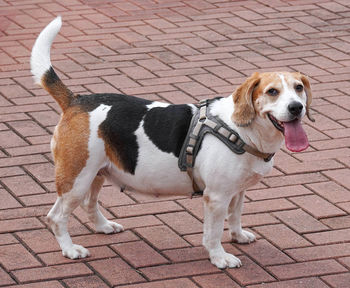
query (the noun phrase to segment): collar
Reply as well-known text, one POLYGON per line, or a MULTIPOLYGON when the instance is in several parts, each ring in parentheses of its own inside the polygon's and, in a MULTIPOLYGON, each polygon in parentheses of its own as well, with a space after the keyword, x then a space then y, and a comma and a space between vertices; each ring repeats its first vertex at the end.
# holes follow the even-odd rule
POLYGON ((199 108, 193 116, 191 122, 190 126, 188 131, 180 153, 178 164, 181 171, 187 171, 187 172, 192 180, 194 190, 196 193, 199 189, 193 178, 193 169, 196 157, 200 149, 201 144, 204 137, 207 133, 213 134, 215 136, 220 140, 233 152, 237 154, 243 154, 246 152, 262 159, 266 162, 268 162, 273 158, 274 154, 261 152, 245 143, 241 138, 237 132, 233 130, 218 117, 211 115, 208 108, 211 103, 217 99, 207 99, 202 101, 196 106, 199 108))

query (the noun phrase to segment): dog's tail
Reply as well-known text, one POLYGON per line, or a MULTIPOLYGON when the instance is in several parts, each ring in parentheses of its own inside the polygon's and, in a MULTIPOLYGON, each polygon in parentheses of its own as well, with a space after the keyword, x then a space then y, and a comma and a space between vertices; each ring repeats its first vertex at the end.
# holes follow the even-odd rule
POLYGON ((47 25, 37 38, 32 50, 31 55, 31 71, 34 77, 35 82, 41 86, 50 93, 60 106, 64 112, 70 105, 74 97, 73 93, 66 87, 55 72, 51 65, 50 56, 50 49, 53 41, 60 29, 62 24, 61 17, 59 16, 47 25))

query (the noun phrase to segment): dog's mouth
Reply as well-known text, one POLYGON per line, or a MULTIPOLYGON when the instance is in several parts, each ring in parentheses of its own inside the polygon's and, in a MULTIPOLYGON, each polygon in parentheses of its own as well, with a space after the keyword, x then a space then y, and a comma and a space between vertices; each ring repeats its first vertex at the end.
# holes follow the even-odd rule
POLYGON ((268 117, 277 130, 283 133, 285 137, 285 142, 287 149, 293 152, 300 152, 308 148, 309 144, 306 134, 301 124, 301 119, 297 118, 287 122, 283 122, 276 119, 275 117, 268 113, 268 117))
POLYGON ((278 120, 273 116, 269 113, 268 112, 268 116, 270 120, 277 130, 281 131, 284 135, 284 123, 278 120))

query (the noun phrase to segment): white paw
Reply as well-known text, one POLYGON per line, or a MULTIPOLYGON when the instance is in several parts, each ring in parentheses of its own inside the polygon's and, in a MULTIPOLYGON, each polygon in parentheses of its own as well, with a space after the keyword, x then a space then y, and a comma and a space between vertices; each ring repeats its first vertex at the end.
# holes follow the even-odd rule
POLYGON ((210 256, 210 260, 213 265, 220 269, 223 269, 227 267, 232 268, 237 267, 237 268, 242 266, 240 259, 231 254, 224 252, 216 255, 215 254, 210 256))
POLYGON ((256 239, 255 235, 254 234, 250 232, 245 230, 241 230, 241 233, 238 234, 238 233, 231 232, 232 240, 238 243, 243 244, 248 244, 255 241, 256 239))
POLYGON ((96 232, 108 234, 122 232, 120 231, 124 231, 124 230, 123 226, 115 222, 111 221, 107 221, 107 222, 99 227, 96 227, 96 232))
POLYGON ((63 250, 62 251, 63 256, 64 256, 71 259, 75 259, 84 258, 90 256, 90 252, 87 249, 80 245, 74 244, 72 246, 63 250))

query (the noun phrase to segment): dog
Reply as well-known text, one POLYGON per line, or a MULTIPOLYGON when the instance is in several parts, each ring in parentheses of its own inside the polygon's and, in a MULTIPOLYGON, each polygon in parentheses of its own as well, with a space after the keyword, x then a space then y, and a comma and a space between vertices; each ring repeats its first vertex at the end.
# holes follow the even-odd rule
POLYGON ((188 104, 175 105, 116 94, 74 95, 63 83, 54 71, 50 61, 50 49, 53 41, 62 26, 61 18, 57 17, 39 35, 33 47, 31 57, 31 70, 36 82, 49 92, 62 109, 61 119, 55 129, 51 143, 51 148, 55 164, 55 179, 58 196, 55 203, 47 216, 48 222, 62 250, 63 255, 72 259, 83 258, 90 255, 88 250, 81 245, 73 244, 67 228, 68 217, 79 204, 86 212, 89 218, 96 228, 96 232, 109 234, 123 231, 122 225, 106 219, 99 210, 98 194, 106 178, 120 187, 126 187, 130 190, 157 195, 189 195, 194 192, 196 186, 203 191, 204 213, 204 228, 203 245, 207 249, 211 263, 222 269, 228 267, 241 267, 241 261, 233 255, 225 252, 221 243, 225 220, 227 218, 231 239, 239 243, 249 243, 255 241, 255 234, 242 229, 241 216, 245 190, 255 184, 273 168, 273 156, 280 148, 284 140, 287 148, 292 151, 302 151, 308 147, 308 140, 301 124, 301 119, 306 115, 313 121, 309 111, 312 98, 310 83, 306 76, 298 72, 285 72, 255 73, 247 79, 230 96, 211 100, 206 109, 229 129, 235 132, 247 148, 257 153, 234 153, 215 135, 208 133, 203 137, 191 175, 179 169, 178 160, 193 117, 199 110, 198 105, 188 104), (271 155, 266 160, 260 155, 271 155))

